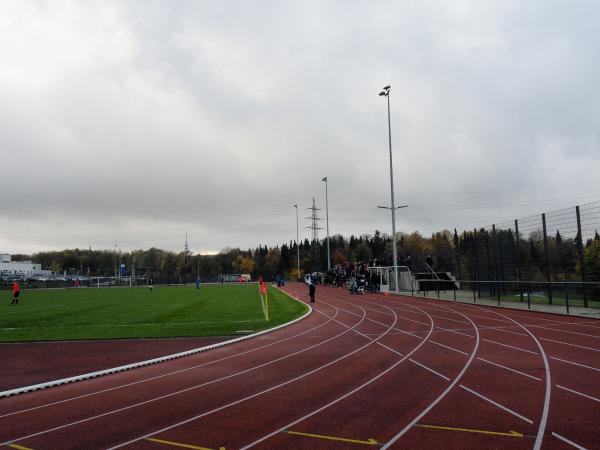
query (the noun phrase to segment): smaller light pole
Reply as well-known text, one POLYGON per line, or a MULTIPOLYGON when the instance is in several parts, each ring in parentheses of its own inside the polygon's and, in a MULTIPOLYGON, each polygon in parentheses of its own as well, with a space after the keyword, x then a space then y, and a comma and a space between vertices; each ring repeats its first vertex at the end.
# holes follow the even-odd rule
POLYGON ((294 206, 296 210, 297 226, 297 237, 296 241, 297 249, 297 261, 298 279, 300 279, 300 269, 299 240, 299 227, 298 210, 298 206, 296 203, 294 206))
POLYGON ((327 241, 327 255, 328 271, 331 270, 330 248, 329 230, 328 215, 328 189, 327 191, 328 186, 327 181, 328 181, 327 177, 324 177, 321 181, 325 182, 326 190, 326 219, 327 241))
POLYGON ((117 274, 117 245, 115 242, 114 247, 114 258, 115 278, 115 282, 116 284, 117 274))

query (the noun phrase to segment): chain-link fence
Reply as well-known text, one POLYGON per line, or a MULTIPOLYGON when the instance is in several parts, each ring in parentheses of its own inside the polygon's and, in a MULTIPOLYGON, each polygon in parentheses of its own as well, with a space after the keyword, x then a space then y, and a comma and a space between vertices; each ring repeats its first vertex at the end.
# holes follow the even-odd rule
MULTIPOLYGON (((596 202, 497 224, 463 233, 455 249, 462 279, 471 281, 479 296, 486 295, 499 298, 507 295, 508 282, 531 283, 546 283, 544 290, 548 303, 552 304, 555 296, 553 287, 558 283, 577 283, 578 288, 573 290, 573 298, 581 298, 583 304, 587 306, 589 296, 599 297, 596 287, 584 283, 600 281, 600 202, 596 202)), ((520 297, 524 289, 519 288, 518 293, 520 297)))

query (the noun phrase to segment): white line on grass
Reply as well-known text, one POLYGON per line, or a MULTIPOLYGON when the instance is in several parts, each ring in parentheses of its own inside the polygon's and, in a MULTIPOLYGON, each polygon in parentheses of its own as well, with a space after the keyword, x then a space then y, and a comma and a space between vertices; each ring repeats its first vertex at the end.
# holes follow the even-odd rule
POLYGON ((259 290, 259 295, 261 304, 264 317, 265 320, 267 320, 267 318, 265 306, 264 300, 262 295, 259 290))

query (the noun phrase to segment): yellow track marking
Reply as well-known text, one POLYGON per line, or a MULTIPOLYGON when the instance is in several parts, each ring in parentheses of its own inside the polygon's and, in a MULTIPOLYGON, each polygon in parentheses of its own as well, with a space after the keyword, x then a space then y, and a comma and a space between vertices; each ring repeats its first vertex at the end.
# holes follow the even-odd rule
MULTIPOLYGON (((191 449, 196 450, 214 450, 209 448, 187 444, 176 442, 164 440, 153 438, 147 438, 147 441, 169 445, 178 447, 191 449)), ((225 450, 225 447, 220 447, 219 450, 225 450)))
POLYGON ((523 438, 524 436, 523 434, 515 431, 503 432, 490 431, 486 430, 461 428, 440 426, 427 425, 421 424, 417 424, 416 427, 445 430, 450 431, 455 431, 475 433, 490 435, 495 435, 513 437, 523 438))
POLYGON ((32 449, 27 447, 21 446, 17 444, 7 444, 7 446, 18 450, 32 450, 32 449))
POLYGON ((290 434, 321 439, 353 443, 369 445, 380 445, 375 439, 371 438, 365 441, 363 440, 357 440, 353 439, 322 435, 306 433, 291 431, 286 431, 286 433, 290 434))

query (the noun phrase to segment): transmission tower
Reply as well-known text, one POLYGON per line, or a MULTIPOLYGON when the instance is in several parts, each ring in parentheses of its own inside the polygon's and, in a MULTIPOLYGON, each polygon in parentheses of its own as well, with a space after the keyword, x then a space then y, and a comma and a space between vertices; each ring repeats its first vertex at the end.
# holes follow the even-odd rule
POLYGON ((306 209, 311 211, 311 216, 306 218, 311 220, 311 226, 305 228, 312 229, 312 243, 311 241, 312 252, 315 263, 318 263, 320 260, 319 248, 318 243, 318 230, 323 229, 319 225, 318 221, 323 220, 317 216, 317 211, 322 210, 316 207, 315 198, 313 197, 312 207, 306 209))
POLYGON ((188 237, 187 231, 185 235, 184 254, 184 259, 186 263, 189 256, 189 252, 188 237))

